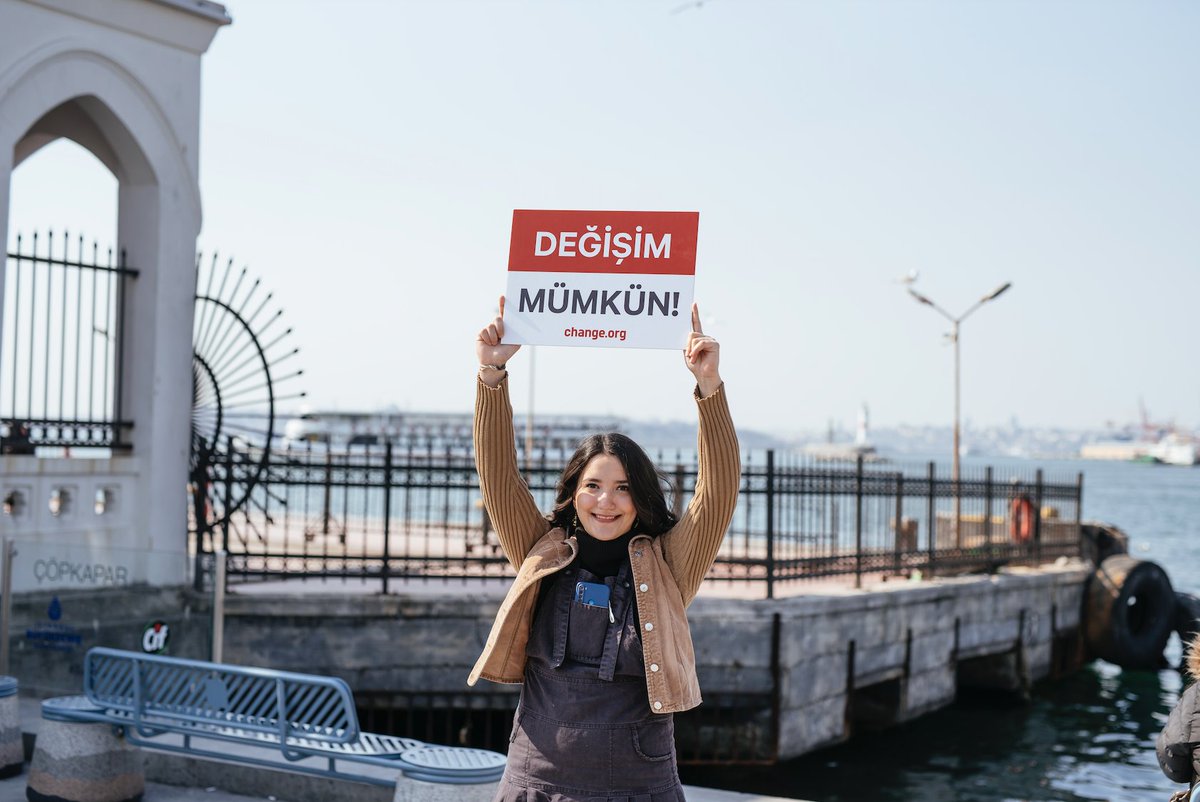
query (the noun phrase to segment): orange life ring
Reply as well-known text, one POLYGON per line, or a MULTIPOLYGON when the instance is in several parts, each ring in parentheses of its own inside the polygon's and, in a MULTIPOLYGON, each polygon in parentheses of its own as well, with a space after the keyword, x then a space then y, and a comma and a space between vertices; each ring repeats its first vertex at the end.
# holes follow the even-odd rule
POLYGON ((1018 495, 1011 503, 1009 512, 1010 528, 1010 537, 1014 542, 1025 543, 1032 539, 1035 517, 1034 503, 1025 495, 1018 495))

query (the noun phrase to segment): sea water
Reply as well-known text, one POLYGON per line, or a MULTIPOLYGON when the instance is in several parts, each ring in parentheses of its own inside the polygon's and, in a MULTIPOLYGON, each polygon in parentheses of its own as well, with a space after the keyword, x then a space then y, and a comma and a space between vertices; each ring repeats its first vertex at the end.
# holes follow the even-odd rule
MULTIPOLYGON (((850 741, 765 770, 705 770, 703 777, 687 772, 685 781, 823 802, 1007 802, 1011 800, 1106 800, 1124 802, 1163 800, 1180 787, 1166 779, 1157 766, 1153 744, 1184 684, 1178 671, 1126 671, 1098 660, 1070 677, 1037 684, 1027 705, 993 694, 964 695, 954 705, 882 733, 855 735, 850 741)), ((1163 566, 1176 590, 1200 594, 1200 469, 1113 462, 1039 461, 1037 465, 1057 474, 1084 472, 1083 519, 1115 524, 1129 535, 1131 555, 1163 566)), ((1027 471, 1030 461, 970 458, 964 466, 994 465, 998 473, 1027 471)), ((1174 635, 1167 648, 1167 659, 1177 665, 1182 650, 1174 635)))

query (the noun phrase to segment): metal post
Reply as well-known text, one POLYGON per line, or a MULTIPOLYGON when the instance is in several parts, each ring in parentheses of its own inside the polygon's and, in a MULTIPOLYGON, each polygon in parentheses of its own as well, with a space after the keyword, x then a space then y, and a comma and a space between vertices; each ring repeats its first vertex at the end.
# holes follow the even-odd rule
POLYGON ((903 507, 904 477, 902 472, 895 473, 896 485, 895 510, 894 573, 898 576, 901 572, 902 562, 903 518, 903 507))
POLYGON ((227 552, 223 549, 217 551, 214 556, 214 575, 212 639, 212 662, 218 663, 223 662, 223 648, 226 588, 226 566, 227 552))
POLYGON ((935 463, 931 460, 928 464, 927 476, 928 488, 927 506, 928 524, 928 545, 929 553, 927 566, 930 577, 934 574, 937 535, 935 502, 935 463))
POLYGON ((221 549, 227 552, 229 548, 229 538, 232 513, 234 458, 234 442, 233 437, 226 437, 226 468, 224 480, 223 536, 221 549))
POLYGON ((992 534, 992 516, 994 491, 993 484, 993 470, 992 466, 987 466, 985 470, 985 504, 984 527, 985 541, 987 558, 989 562, 989 566, 994 557, 993 551, 992 534))
POLYGON ((12 587, 12 564, 16 554, 15 542, 5 537, 2 542, 0 556, 3 585, 0 595, 0 675, 8 675, 10 655, 9 650, 9 639, 11 619, 12 587))
POLYGON ((775 563, 774 558, 774 505, 775 487, 774 476, 775 454, 774 449, 768 449, 766 457, 766 550, 767 594, 768 600, 774 598, 775 563))
POLYGON ((949 335, 954 347, 954 425, 953 432, 952 481, 954 497, 954 522, 955 548, 961 549, 961 501, 959 492, 960 412, 960 365, 959 346, 960 324, 977 309, 988 302, 996 299, 1011 287, 1011 282, 1005 282, 980 299, 963 313, 956 317, 940 307, 930 299, 909 286, 908 293, 918 302, 932 308, 951 323, 952 329, 949 335))
POLYGON ((210 452, 206 444, 193 447, 198 449, 196 469, 192 472, 192 505, 196 531, 193 587, 198 592, 203 590, 203 557, 206 545, 206 537, 208 541, 207 547, 212 548, 207 506, 207 481, 210 452))
POLYGON ((1081 527, 1082 507, 1083 481, 1083 472, 1077 473, 1075 519, 1074 525, 1076 534, 1075 540, 1077 549, 1081 552, 1082 546, 1082 531, 1081 527))
POLYGON ((381 575, 382 579, 382 593, 386 595, 389 589, 390 555, 391 492, 393 476, 392 472, 393 458, 393 447, 390 439, 386 442, 385 457, 384 482, 384 536, 381 575))
POLYGON ((124 372, 124 353, 126 293, 127 276, 126 271, 126 251, 122 249, 119 255, 119 271, 117 275, 118 296, 117 329, 115 336, 116 351, 115 360, 115 390, 113 424, 113 446, 125 445, 122 422, 123 418, 123 389, 126 379, 124 372))
POLYGON ((959 319, 953 322, 952 336, 954 348, 954 415, 952 477, 954 498, 954 536, 956 549, 962 549, 961 533, 960 459, 961 442, 960 431, 960 364, 959 319))
POLYGON ((864 463, 863 456, 859 454, 856 461, 855 503, 855 589, 862 588, 863 551, 862 537, 863 533, 863 467, 864 463))
POLYGON ((1042 556, 1041 539, 1041 520, 1043 500, 1043 470, 1038 468, 1036 474, 1034 519, 1033 523, 1034 527, 1033 531, 1034 543, 1035 564, 1040 564, 1042 556))
POLYGON ((323 512, 322 535, 327 538, 330 533, 332 477, 333 472, 332 461, 332 443, 327 444, 325 456, 324 496, 323 497, 323 512))

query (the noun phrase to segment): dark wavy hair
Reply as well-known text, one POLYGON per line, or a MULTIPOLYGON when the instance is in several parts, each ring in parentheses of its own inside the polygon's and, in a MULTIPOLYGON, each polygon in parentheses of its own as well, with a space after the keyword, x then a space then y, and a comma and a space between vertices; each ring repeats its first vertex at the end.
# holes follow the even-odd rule
POLYGON ((610 432, 591 435, 583 439, 565 467, 556 484, 556 495, 554 507, 546 517, 552 526, 559 526, 570 532, 577 513, 573 501, 581 475, 586 465, 596 456, 606 454, 617 458, 624 468, 637 514, 639 533, 655 536, 667 531, 678 521, 667 502, 667 493, 672 489, 669 480, 654 464, 639 445, 627 436, 619 433, 610 432))

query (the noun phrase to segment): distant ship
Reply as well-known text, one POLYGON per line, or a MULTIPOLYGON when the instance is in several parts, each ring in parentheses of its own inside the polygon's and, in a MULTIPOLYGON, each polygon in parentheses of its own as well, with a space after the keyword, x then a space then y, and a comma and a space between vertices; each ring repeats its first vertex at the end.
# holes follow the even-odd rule
MULTIPOLYGON (((306 411, 287 420, 284 427, 283 447, 302 448, 317 445, 333 450, 382 446, 387 443, 402 447, 467 449, 472 447, 472 413, 403 412, 396 410, 355 412, 337 411, 306 411)), ((599 431, 623 431, 622 420, 613 417, 552 415, 536 416, 529 434, 533 448, 573 449, 584 436, 599 431)), ((523 447, 526 437, 526 423, 521 415, 514 417, 514 426, 519 445, 523 447)))
POLYGON ((1186 466, 1192 466, 1200 462, 1200 452, 1195 441, 1185 435, 1170 434, 1157 441, 1131 440, 1116 440, 1100 441, 1083 445, 1080 451, 1080 457, 1084 459, 1146 462, 1186 466))
POLYGON ((804 447, 804 453, 819 460, 856 460, 860 457, 867 461, 878 461, 882 459, 878 454, 876 448, 869 440, 868 432, 869 422, 868 406, 864 403, 859 411, 854 442, 835 443, 832 423, 830 424, 827 442, 810 444, 804 447))
POLYGON ((1191 466, 1196 465, 1200 458, 1196 441, 1193 437, 1173 432, 1165 436, 1150 449, 1149 456, 1153 459, 1164 464, 1191 466))
POLYGON ((1173 424, 1152 424, 1144 405, 1140 401, 1141 423, 1139 436, 1135 437, 1130 431, 1131 427, 1126 427, 1127 435, 1084 445, 1080 451, 1080 457, 1085 459, 1135 461, 1187 466, 1192 466, 1200 462, 1200 445, 1194 435, 1178 431, 1173 424))

